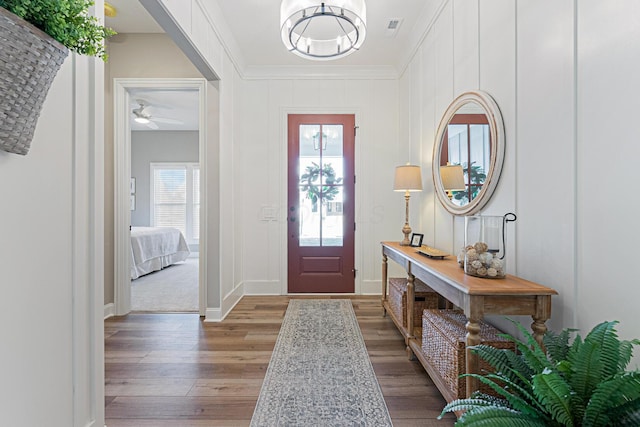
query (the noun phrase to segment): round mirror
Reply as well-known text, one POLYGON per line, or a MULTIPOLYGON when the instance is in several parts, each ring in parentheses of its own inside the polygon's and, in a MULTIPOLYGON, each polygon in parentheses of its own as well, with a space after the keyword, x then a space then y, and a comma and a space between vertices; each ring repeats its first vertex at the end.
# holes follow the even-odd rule
POLYGON ((434 146, 432 169, 436 193, 443 206, 453 215, 470 215, 478 212, 489 200, 497 184, 501 172, 504 155, 504 127, 501 114, 497 105, 489 94, 479 91, 465 92, 456 98, 446 110, 439 125, 434 146))

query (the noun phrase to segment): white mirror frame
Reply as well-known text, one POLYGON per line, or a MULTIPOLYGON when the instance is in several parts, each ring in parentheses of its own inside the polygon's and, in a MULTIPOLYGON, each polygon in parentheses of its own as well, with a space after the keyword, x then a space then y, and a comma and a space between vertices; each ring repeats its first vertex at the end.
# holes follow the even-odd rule
POLYGON ((433 181, 439 201, 447 211, 455 215, 472 215, 481 210, 491 197, 498 183, 503 165, 505 146, 505 136, 503 119, 497 104, 489 94, 482 91, 469 91, 458 96, 449 106, 445 112, 439 124, 434 145, 432 164, 433 181), (455 205, 449 198, 444 188, 440 173, 440 158, 443 145, 443 138, 446 132, 449 122, 460 108, 471 101, 482 107, 488 119, 490 130, 490 165, 486 180, 477 196, 464 206, 455 205))

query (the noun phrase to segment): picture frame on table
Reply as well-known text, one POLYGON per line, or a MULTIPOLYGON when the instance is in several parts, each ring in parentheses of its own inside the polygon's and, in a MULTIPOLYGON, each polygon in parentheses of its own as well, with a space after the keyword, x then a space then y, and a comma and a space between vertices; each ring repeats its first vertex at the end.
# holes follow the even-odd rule
POLYGON ((412 233, 410 244, 411 247, 421 247, 424 235, 422 234, 416 233, 412 233))

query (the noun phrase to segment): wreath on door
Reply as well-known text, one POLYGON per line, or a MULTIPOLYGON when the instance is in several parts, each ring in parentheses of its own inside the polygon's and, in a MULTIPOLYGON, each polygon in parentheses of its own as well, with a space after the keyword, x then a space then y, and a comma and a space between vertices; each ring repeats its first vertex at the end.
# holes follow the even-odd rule
POLYGON ((300 178, 301 191, 306 193, 306 198, 311 200, 314 212, 317 212, 319 199, 323 205, 331 201, 338 195, 340 189, 335 185, 341 183, 343 178, 336 177, 336 173, 331 163, 325 163, 322 168, 318 163, 312 162, 313 163, 305 168, 305 172, 300 178))

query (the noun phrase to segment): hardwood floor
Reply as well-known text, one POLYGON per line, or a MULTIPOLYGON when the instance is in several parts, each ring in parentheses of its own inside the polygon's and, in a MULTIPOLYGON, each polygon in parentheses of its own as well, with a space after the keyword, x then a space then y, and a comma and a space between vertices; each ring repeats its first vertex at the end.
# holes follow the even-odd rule
MULTIPOLYGON (((289 297, 244 297, 222 323, 203 323, 197 314, 134 314, 105 320, 105 387, 106 423, 108 427, 152 427, 248 426, 254 409, 287 305, 289 297)), ((435 420, 446 403, 420 364, 407 358, 403 339, 389 318, 383 318, 379 297, 358 297, 346 297, 352 300, 364 339, 394 425, 399 427, 422 426, 451 426, 456 419, 450 415, 444 420, 435 420)))

